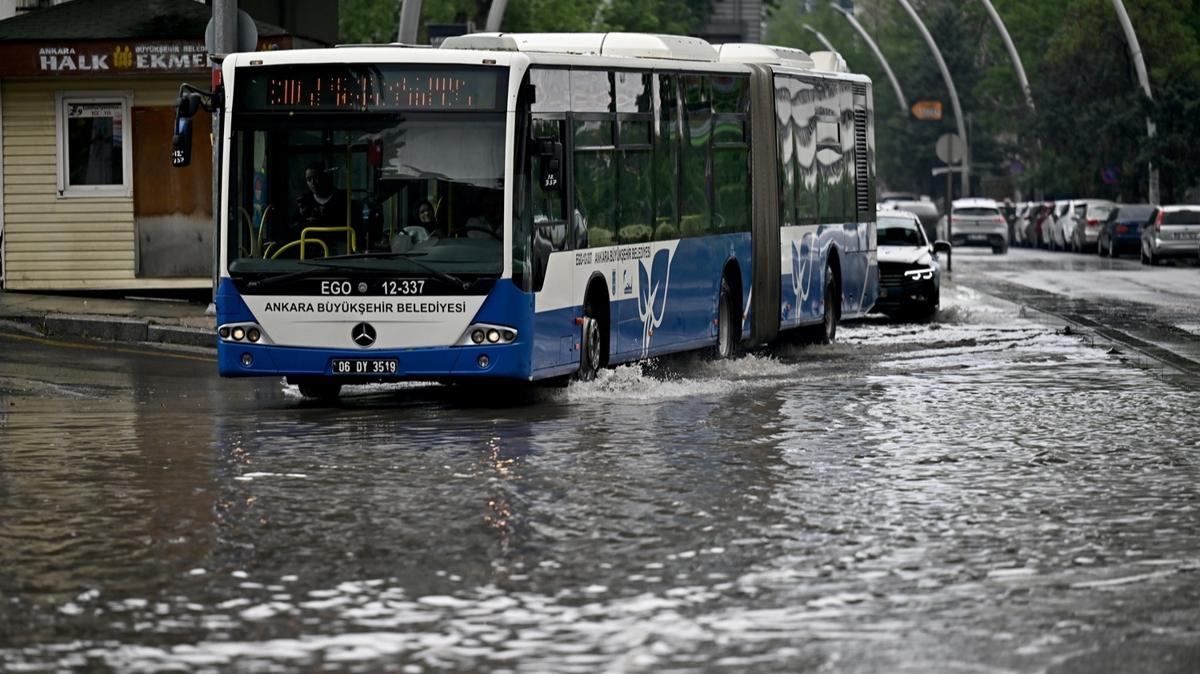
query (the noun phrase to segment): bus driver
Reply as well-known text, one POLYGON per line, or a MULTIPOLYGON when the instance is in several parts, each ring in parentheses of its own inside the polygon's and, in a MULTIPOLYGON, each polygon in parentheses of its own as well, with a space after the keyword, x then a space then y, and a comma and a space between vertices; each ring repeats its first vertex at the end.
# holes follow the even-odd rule
POLYGON ((346 224, 347 204, 343 193, 335 189, 322 162, 313 162, 306 167, 305 174, 306 191, 297 199, 298 222, 302 226, 334 226, 346 224))

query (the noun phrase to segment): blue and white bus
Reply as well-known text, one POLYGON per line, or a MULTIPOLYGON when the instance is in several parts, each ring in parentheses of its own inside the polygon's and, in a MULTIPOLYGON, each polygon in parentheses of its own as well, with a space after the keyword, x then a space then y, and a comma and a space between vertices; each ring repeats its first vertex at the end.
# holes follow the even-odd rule
MULTIPOLYGON (((606 34, 477 34, 448 39, 439 49, 379 46, 231 54, 223 62, 221 154, 222 221, 217 308, 219 371, 224 376, 284 376, 307 396, 333 398, 344 384, 381 381, 590 378, 603 367, 685 350, 712 349, 719 358, 803 330, 832 342, 839 321, 870 311, 876 295, 873 111, 870 79, 849 73, 836 55, 751 45, 714 46, 692 37, 610 33, 606 34)), ((181 118, 196 108, 183 97, 181 118)))

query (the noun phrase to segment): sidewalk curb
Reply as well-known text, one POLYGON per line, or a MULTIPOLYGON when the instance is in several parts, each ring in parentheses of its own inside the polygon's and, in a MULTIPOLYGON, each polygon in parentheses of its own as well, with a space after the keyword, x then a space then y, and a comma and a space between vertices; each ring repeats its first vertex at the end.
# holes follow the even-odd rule
POLYGON ((46 313, 14 312, 0 315, 0 319, 28 325, 44 336, 88 339, 115 342, 142 343, 157 343, 170 345, 216 349, 215 335, 211 331, 203 329, 154 323, 144 319, 137 319, 115 316, 106 316, 46 313))

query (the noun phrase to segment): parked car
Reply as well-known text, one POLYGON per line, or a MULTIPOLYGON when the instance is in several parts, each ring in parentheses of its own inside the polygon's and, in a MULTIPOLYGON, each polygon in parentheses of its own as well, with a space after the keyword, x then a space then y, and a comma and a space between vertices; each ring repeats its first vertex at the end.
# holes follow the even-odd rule
POLYGON ((1107 217, 1115 205, 1112 201, 1097 199, 1084 199, 1073 202, 1072 217, 1068 218, 1067 222, 1064 228, 1064 236, 1071 251, 1078 253, 1094 250, 1097 240, 1100 225, 1107 217))
POLYGON ((939 252, 950 252, 952 246, 942 239, 930 244, 919 218, 911 212, 882 207, 877 213, 877 250, 880 281, 880 294, 875 304, 876 309, 891 316, 908 315, 928 318, 938 310, 940 299, 940 275, 939 252))
POLYGON ((1049 250, 1064 250, 1066 246, 1063 232, 1064 220, 1072 210, 1073 201, 1069 200, 1055 200, 1050 214, 1043 223, 1042 229, 1043 237, 1043 243, 1049 250))
POLYGON ((1197 243, 1200 238, 1200 205, 1166 205, 1157 207, 1148 222, 1141 229, 1140 237, 1141 241, 1140 256, 1143 264, 1156 265, 1166 258, 1193 257, 1197 256, 1197 243))
POLYGON ((1054 206, 1053 202, 1043 202, 1035 205, 1025 222, 1025 245, 1036 248, 1045 246, 1045 233, 1044 228, 1046 220, 1051 219, 1054 206))
POLYGON ((1010 245, 1025 245, 1024 240, 1024 228, 1023 224, 1033 206, 1033 202, 1022 202, 1015 205, 1012 216, 1009 220, 1009 225, 1010 245))
POLYGON ((942 213, 936 203, 927 199, 918 200, 894 200, 884 203, 887 207, 912 213, 916 215, 925 230, 926 237, 931 240, 937 237, 937 224, 942 213))
POLYGON ((1010 245, 1018 245, 1031 248, 1035 243, 1030 239, 1034 234, 1033 222, 1042 212, 1042 202, 1029 201, 1023 203, 1018 206, 1012 229, 1012 236, 1010 240, 1010 245))
POLYGON ((944 215, 940 220, 938 228, 939 238, 947 240, 954 246, 990 246, 995 254, 1002 254, 1007 252, 1009 242, 1007 222, 1001 213, 999 205, 992 199, 968 198, 955 200, 952 204, 952 210, 950 223, 944 215))
POLYGON ((1108 216, 1098 229, 1097 250, 1100 256, 1119 257, 1122 252, 1131 252, 1140 247, 1142 226, 1155 212, 1154 206, 1147 204, 1118 204, 1111 209, 1108 216))

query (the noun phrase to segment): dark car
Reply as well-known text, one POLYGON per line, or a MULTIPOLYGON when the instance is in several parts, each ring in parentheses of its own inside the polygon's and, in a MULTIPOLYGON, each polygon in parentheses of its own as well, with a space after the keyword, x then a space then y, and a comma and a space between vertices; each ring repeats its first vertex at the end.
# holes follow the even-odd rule
POLYGON ((940 240, 931 246, 917 215, 902 210, 882 209, 877 212, 877 251, 880 280, 880 293, 874 309, 892 316, 907 315, 930 317, 937 311, 940 301, 940 267, 937 252, 950 252, 950 244, 940 240))
POLYGON ((1142 226, 1154 212, 1154 206, 1147 204, 1118 204, 1109 214, 1100 227, 1097 240, 1097 251, 1101 256, 1118 257, 1123 253, 1131 253, 1140 247, 1142 226))
POLYGON ((936 237, 937 224, 941 216, 941 209, 933 202, 926 199, 914 199, 912 200, 893 200, 883 204, 888 208, 910 212, 916 215, 924 228, 927 238, 931 239, 936 237))

